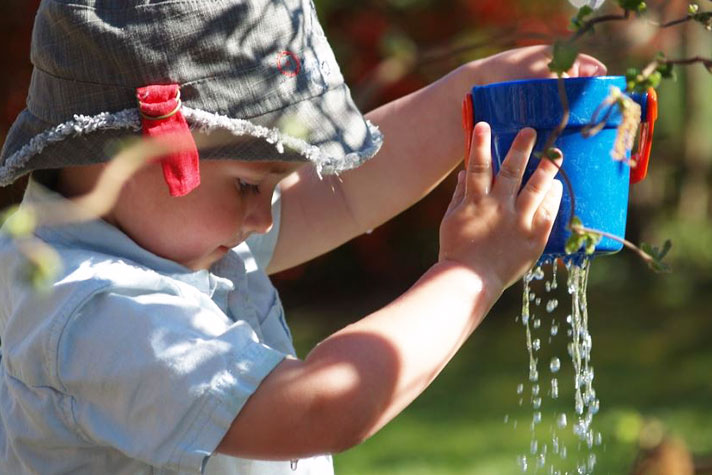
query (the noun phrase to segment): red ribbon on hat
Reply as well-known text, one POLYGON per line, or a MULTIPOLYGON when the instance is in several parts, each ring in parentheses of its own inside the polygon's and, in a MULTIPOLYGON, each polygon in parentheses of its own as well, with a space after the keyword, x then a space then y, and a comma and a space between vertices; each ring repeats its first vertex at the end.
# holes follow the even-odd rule
POLYGON ((150 137, 172 136, 183 143, 180 151, 160 158, 162 164, 164 177, 172 196, 185 196, 200 185, 199 155, 198 151, 187 123, 181 111, 180 87, 176 85, 150 85, 136 89, 142 123, 143 135, 150 137))

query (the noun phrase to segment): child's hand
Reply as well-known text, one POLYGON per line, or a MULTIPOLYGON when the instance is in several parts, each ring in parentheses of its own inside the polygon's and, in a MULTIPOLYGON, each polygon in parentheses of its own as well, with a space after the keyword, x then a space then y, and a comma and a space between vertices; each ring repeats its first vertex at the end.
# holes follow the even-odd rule
MULTIPOLYGON (((470 63, 477 66, 474 72, 477 76, 475 82, 482 84, 521 79, 556 77, 547 67, 552 58, 552 47, 545 45, 538 45, 510 50, 470 63)), ((584 54, 579 54, 573 66, 566 74, 571 77, 604 75, 607 71, 606 66, 595 58, 584 54)))
POLYGON ((520 190, 523 173, 537 136, 533 129, 523 129, 516 137, 493 184, 489 125, 481 121, 475 126, 468 170, 460 172, 454 195, 440 226, 440 261, 455 261, 470 267, 481 275, 496 279, 503 289, 511 285, 532 266, 542 253, 545 246, 558 210, 562 194, 562 183, 554 178, 558 170, 555 164, 543 159, 524 187, 520 190))

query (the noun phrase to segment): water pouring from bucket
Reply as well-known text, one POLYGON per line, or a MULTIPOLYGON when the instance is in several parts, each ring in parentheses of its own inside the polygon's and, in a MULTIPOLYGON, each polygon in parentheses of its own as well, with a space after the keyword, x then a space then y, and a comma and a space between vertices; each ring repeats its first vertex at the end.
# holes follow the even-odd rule
MULTIPOLYGON (((631 134, 629 120, 610 99, 612 89, 625 90, 627 80, 622 76, 563 78, 569 111, 569 119, 553 145, 565 154, 562 169, 566 176, 562 181, 569 180, 574 196, 565 186, 560 209, 542 259, 546 261, 559 257, 582 258, 586 253, 580 249, 571 256, 566 253, 566 244, 572 234, 569 225, 573 213, 586 227, 603 233, 603 237, 596 245, 593 254, 598 255, 614 253, 622 249, 622 243, 605 234, 625 238, 629 185, 640 181, 646 177, 657 110, 657 98, 654 89, 642 94, 636 93, 628 95, 640 108, 641 130, 637 153, 633 154, 626 148, 621 149, 619 129, 627 127, 627 132, 631 134), (594 127, 598 133, 587 134, 594 127), (617 152, 619 156, 615 159, 611 152, 617 152)), ((558 87, 558 79, 535 79, 498 83, 474 87, 463 103, 463 124, 468 138, 475 123, 481 121, 489 122, 492 130, 492 152, 494 171, 498 170, 517 132, 524 127, 534 128, 538 134, 535 152, 543 152, 548 138, 559 126, 564 115, 558 87)), ((524 177, 524 183, 536 167, 536 160, 531 160, 524 177)))
MULTIPOLYGON (((594 415, 599 411, 600 403, 593 386, 594 373, 591 361, 592 338, 590 333, 586 292, 591 256, 618 252, 623 246, 627 213, 629 185, 645 178, 647 170, 657 109, 657 98, 653 89, 644 94, 622 95, 627 83, 623 76, 552 79, 515 81, 474 87, 463 103, 463 123, 466 139, 466 160, 469 155, 471 131, 477 121, 489 122, 492 132, 492 150, 493 168, 497 172, 518 131, 527 126, 538 131, 534 154, 544 152, 550 147, 559 148, 565 157, 558 177, 566 183, 559 212, 540 263, 523 277, 522 313, 517 319, 524 327, 529 362, 526 379, 530 387, 532 410, 530 451, 518 457, 519 466, 525 473, 530 465, 536 470, 548 469, 549 473, 592 473, 596 463, 595 449, 602 444, 603 436, 592 425, 594 415), (549 359, 551 401, 542 402, 541 383, 547 372, 539 372, 543 338, 550 343, 560 328, 566 329, 573 384, 561 385, 562 391, 571 391, 574 400, 573 413, 556 412, 547 432, 549 439, 541 439, 542 411, 559 397, 559 373, 562 361, 557 357, 549 359), (571 300, 570 311, 563 309, 553 292, 557 287, 558 258, 563 258, 568 276, 565 288, 571 300), (595 230, 603 239, 589 242, 589 250, 576 245, 571 249, 570 242, 576 243, 581 234, 572 232, 575 226, 595 230), (637 154, 630 153, 640 121, 641 126, 637 154), (542 263, 551 263, 551 281, 546 281, 542 263), (550 330, 542 330, 542 318, 550 319, 550 330), (560 87, 563 83, 567 108, 563 106, 560 87), (564 311, 564 315, 556 316, 557 307, 564 311), (571 445, 570 436, 580 441, 571 445), (542 307, 542 296, 549 301, 542 307)), ((524 184, 535 170, 538 160, 530 160, 524 176, 524 184)), ((521 406, 524 384, 516 387, 521 406)))

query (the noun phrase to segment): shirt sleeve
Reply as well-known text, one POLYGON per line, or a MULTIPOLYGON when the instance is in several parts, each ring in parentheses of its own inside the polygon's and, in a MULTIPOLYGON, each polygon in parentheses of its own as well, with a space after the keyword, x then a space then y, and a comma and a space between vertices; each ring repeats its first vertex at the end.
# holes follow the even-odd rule
POLYGON ((253 329, 245 322, 232 322, 216 308, 214 312, 197 305, 192 306, 179 296, 159 293, 135 295, 104 293, 94 297, 76 313, 65 328, 59 341, 58 368, 60 381, 72 399, 72 414, 80 435, 91 443, 115 448, 130 457, 162 469, 199 473, 245 403, 266 375, 283 359, 284 355, 260 343, 253 329))
POLYGON ((279 235, 281 216, 281 191, 279 186, 277 186, 273 195, 272 202, 272 211, 273 225, 269 232, 265 234, 255 234, 246 240, 247 245, 259 268, 266 269, 270 262, 274 252, 279 235))

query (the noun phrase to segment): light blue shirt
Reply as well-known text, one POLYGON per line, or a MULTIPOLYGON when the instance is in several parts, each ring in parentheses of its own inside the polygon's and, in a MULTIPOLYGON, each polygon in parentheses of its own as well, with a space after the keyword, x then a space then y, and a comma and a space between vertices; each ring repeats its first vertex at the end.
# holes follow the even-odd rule
MULTIPOLYGON (((279 229, 279 201, 277 193, 273 209, 275 226, 268 234, 254 237, 231 251, 208 271, 193 271, 146 251, 114 227, 101 220, 36 230, 36 236, 58 250, 64 269, 49 293, 39 293, 21 278, 24 263, 13 242, 0 237, 0 473, 89 473, 223 473, 273 475, 282 474, 332 474, 331 456, 301 460, 293 472, 289 462, 262 462, 212 454, 242 407, 270 371, 286 356, 295 354, 279 297, 264 270, 272 254, 279 229)), ((56 198, 31 181, 22 203, 36 203, 56 198)))

